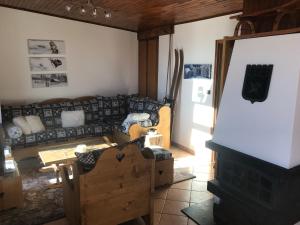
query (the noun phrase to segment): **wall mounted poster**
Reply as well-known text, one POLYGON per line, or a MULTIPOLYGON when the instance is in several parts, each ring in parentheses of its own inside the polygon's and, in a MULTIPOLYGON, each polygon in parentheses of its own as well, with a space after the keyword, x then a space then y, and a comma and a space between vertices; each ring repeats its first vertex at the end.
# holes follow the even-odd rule
POLYGON ((212 64, 187 64, 185 65, 184 66, 184 79, 185 79, 204 78, 211 79, 212 68, 212 64))
POLYGON ((29 62, 30 60, 30 68, 32 72, 45 71, 65 71, 66 69, 66 62, 65 58, 61 57, 53 58, 55 57, 30 57, 29 62))
POLYGON ((34 88, 61 87, 67 86, 68 82, 66 70, 67 70, 65 54, 65 42, 61 40, 43 40, 29 39, 28 42, 29 64, 30 66, 32 86, 34 88))
POLYGON ((44 54, 58 54, 62 55, 65 54, 65 42, 61 40, 37 40, 29 39, 28 42, 28 50, 29 54, 35 54, 39 55, 44 54))
POLYGON ((32 74, 32 87, 35 88, 56 87, 62 87, 67 86, 68 82, 66 73, 53 73, 51 74, 32 74))

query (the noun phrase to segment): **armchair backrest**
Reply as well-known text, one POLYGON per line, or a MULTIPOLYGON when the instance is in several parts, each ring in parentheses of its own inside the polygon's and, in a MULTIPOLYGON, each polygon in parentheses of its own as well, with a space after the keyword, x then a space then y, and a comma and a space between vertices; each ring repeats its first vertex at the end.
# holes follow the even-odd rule
POLYGON ((153 219, 153 205, 151 197, 154 187, 154 159, 145 159, 142 154, 137 144, 131 143, 120 149, 116 147, 112 147, 104 150, 100 157, 99 157, 95 166, 91 171, 83 173, 79 165, 74 171, 73 183, 67 180, 63 174, 64 199, 66 210, 66 217, 73 225, 87 225, 118 224, 142 216, 149 216, 153 219))

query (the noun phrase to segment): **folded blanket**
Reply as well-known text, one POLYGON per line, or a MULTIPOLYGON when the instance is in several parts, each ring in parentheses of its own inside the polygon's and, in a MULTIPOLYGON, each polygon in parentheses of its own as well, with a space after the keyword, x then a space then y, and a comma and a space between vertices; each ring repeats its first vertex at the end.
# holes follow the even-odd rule
POLYGON ((150 114, 146 113, 129 113, 127 117, 123 122, 121 126, 122 126, 122 131, 126 133, 128 133, 129 129, 131 125, 137 123, 142 126, 145 127, 153 126, 152 125, 152 121, 150 119, 150 114))

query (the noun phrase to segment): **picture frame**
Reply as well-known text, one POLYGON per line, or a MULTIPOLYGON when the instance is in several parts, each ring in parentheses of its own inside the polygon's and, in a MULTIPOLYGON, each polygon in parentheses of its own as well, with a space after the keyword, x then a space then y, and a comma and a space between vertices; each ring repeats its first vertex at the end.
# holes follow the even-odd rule
POLYGON ((45 40, 33 39, 29 39, 28 42, 28 53, 31 55, 63 55, 66 53, 65 42, 62 40, 45 40))
POLYGON ((202 78, 211 79, 212 69, 212 64, 185 64, 184 67, 184 79, 197 79, 202 78))

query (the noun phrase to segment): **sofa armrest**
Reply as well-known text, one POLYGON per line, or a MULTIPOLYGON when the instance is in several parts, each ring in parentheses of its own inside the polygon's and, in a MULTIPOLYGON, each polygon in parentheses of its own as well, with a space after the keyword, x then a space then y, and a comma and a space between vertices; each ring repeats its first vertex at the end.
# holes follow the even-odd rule
POLYGON ((128 132, 130 136, 130 140, 134 140, 146 134, 148 130, 152 129, 156 129, 163 137, 163 147, 167 149, 171 148, 170 147, 170 135, 171 115, 171 110, 169 106, 164 106, 160 108, 159 113, 159 123, 155 126, 147 127, 143 127, 138 124, 135 124, 131 125, 128 132))

